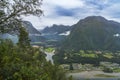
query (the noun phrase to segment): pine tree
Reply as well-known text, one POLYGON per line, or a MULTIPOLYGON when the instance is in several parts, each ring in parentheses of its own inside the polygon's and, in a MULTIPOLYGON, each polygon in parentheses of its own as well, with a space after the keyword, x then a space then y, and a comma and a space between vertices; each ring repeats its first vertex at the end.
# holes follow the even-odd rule
POLYGON ((30 40, 28 36, 29 35, 26 31, 24 27, 21 27, 19 33, 19 40, 18 44, 21 48, 25 48, 30 47, 30 40))

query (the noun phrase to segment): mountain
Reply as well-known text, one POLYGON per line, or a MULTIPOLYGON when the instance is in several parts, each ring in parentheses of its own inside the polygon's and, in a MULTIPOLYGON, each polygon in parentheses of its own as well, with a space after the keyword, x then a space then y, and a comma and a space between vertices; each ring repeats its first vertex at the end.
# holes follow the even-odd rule
POLYGON ((45 41, 45 39, 42 35, 41 37, 41 33, 28 21, 23 21, 23 24, 25 28, 29 34, 29 39, 30 37, 31 42, 40 42, 43 41, 41 42, 45 41))
POLYGON ((29 34, 29 35, 38 34, 36 35, 41 35, 41 33, 30 23, 32 22, 27 21, 23 21, 23 24, 29 34))
POLYGON ((47 27, 40 31, 42 36, 46 38, 46 44, 49 46, 54 46, 58 47, 63 40, 69 35, 72 28, 71 26, 59 25, 53 24, 55 25, 53 25, 49 27, 47 27))
POLYGON ((57 40, 58 41, 63 39, 68 35, 70 34, 71 28, 70 26, 60 25, 53 24, 55 25, 48 27, 47 27, 40 31, 41 33, 46 39, 51 40, 57 40))
POLYGON ((0 34, 0 39, 10 39, 15 43, 19 42, 18 41, 18 36, 14 34, 13 34, 3 33, 5 34, 0 34))
POLYGON ((70 30, 72 28, 70 26, 60 25, 58 25, 54 24, 53 26, 44 28, 41 32, 47 34, 47 33, 52 34, 60 34, 70 30))
MULTIPOLYGON (((34 27, 31 23, 27 21, 23 21, 23 25, 28 33, 29 33, 29 37, 32 43, 33 42, 44 42, 45 40, 45 39, 42 35, 41 37, 41 33, 36 29, 34 27)), ((0 34, 0 38, 5 39, 10 39, 15 43, 19 42, 18 41, 18 38, 17 33, 12 34, 6 33, 4 34, 0 34)))
POLYGON ((103 17, 99 16, 88 16, 90 17, 86 17, 86 18, 81 20, 73 26, 73 29, 72 29, 70 34, 67 38, 63 43, 61 49, 66 50, 73 50, 78 51, 82 49, 83 50, 109 50, 111 51, 116 50, 120 50, 120 23, 113 21, 108 20, 103 17))

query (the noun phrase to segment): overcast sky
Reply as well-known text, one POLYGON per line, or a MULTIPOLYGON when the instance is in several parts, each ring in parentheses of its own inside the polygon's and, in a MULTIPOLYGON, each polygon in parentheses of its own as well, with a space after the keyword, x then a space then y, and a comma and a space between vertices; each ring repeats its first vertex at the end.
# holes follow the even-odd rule
POLYGON ((54 24, 61 24, 68 25, 72 25, 78 22, 79 20, 84 18, 88 16, 102 16, 110 20, 114 20, 120 22, 120 0, 43 0, 43 4, 42 7, 41 7, 44 12, 44 16, 41 16, 40 18, 32 16, 31 16, 24 18, 24 20, 28 20, 29 21, 33 24, 35 28, 41 29, 47 26, 50 26, 54 24))

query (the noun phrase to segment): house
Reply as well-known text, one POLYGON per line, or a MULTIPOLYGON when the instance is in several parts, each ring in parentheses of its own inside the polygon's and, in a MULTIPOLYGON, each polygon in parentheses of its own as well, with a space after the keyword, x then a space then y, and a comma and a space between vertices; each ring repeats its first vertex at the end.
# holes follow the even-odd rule
POLYGON ((59 66, 66 70, 70 70, 70 65, 66 64, 63 64, 59 66))
POLYGON ((82 69, 82 64, 74 63, 72 63, 73 70, 77 70, 82 69))
POLYGON ((83 66, 84 70, 88 70, 89 71, 93 69, 93 65, 91 64, 84 64, 83 66))
POLYGON ((113 69, 114 68, 120 68, 120 65, 116 63, 106 62, 100 62, 100 64, 101 66, 113 69))
POLYGON ((40 48, 40 46, 36 45, 32 45, 33 48, 40 48))

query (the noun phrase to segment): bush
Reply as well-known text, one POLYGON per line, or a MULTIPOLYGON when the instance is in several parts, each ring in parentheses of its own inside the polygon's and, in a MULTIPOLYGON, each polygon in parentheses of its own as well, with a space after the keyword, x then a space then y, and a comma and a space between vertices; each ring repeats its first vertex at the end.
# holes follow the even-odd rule
POLYGON ((112 69, 104 67, 103 71, 108 73, 112 73, 114 71, 112 69))
POLYGON ((20 47, 16 45, 15 45, 9 40, 0 40, 0 80, 67 80, 66 75, 65 77, 65 73, 62 69, 55 65, 53 65, 49 62, 46 61, 45 58, 44 54, 38 49, 30 47, 26 48, 28 49, 22 50, 24 49, 20 47))

